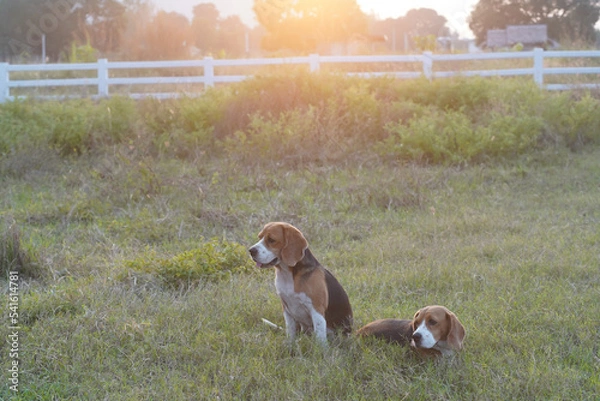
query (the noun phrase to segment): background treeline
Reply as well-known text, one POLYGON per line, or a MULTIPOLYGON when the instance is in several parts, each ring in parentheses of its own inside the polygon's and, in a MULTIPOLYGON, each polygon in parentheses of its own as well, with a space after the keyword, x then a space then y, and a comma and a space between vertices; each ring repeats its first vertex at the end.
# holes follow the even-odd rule
MULTIPOLYGON (((44 53, 49 61, 88 62, 101 56, 116 60, 155 60, 193 58, 207 56, 231 58, 274 54, 297 54, 341 52, 361 53, 434 50, 458 35, 445 18, 432 9, 424 8, 411 9, 403 16, 382 20, 361 10, 355 0, 320 2, 304 0, 285 2, 277 0, 255 0, 253 9, 258 25, 254 27, 247 26, 237 15, 223 17, 213 3, 199 3, 193 8, 191 16, 157 10, 151 0, 0 0, 0 60, 14 62, 39 61, 44 53)), ((484 44, 488 29, 503 29, 508 25, 547 24, 550 39, 565 45, 590 46, 598 42, 598 32, 594 27, 600 16, 600 2, 596 0, 568 2, 518 0, 509 3, 481 0, 471 12, 468 22, 478 44, 484 44)))
POLYGON ((423 163, 462 164, 507 158, 551 146, 564 146, 575 151, 600 141, 600 103, 593 93, 574 92, 552 93, 541 90, 530 81, 474 78, 430 81, 425 80, 361 79, 329 74, 311 74, 299 72, 277 76, 259 77, 240 83, 208 91, 200 97, 163 100, 148 99, 139 101, 117 97, 96 102, 89 100, 54 102, 15 101, 0 106, 0 153, 8 154, 46 146, 65 155, 78 155, 101 150, 108 146, 123 145, 145 155, 193 159, 207 154, 226 155, 232 159, 252 164, 270 162, 293 164, 308 162, 342 162, 356 158, 376 157, 423 163))

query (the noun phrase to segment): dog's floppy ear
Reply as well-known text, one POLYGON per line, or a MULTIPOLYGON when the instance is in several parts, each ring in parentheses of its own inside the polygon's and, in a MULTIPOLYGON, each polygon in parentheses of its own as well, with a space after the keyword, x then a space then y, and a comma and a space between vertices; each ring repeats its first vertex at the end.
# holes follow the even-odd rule
POLYGON ((292 267, 296 265, 304 257, 305 251, 308 247, 308 242, 300 231, 291 225, 283 225, 285 244, 281 251, 281 259, 287 266, 292 267))
POLYGON ((413 331, 417 330, 416 329, 415 324, 415 322, 417 318, 424 308, 420 309, 415 313, 411 322, 410 325, 413 331))
POLYGON ((450 322, 450 328, 447 337, 447 342, 453 349, 460 350, 462 349, 462 345, 465 334, 465 330, 463 326, 454 313, 447 311, 447 315, 450 322))

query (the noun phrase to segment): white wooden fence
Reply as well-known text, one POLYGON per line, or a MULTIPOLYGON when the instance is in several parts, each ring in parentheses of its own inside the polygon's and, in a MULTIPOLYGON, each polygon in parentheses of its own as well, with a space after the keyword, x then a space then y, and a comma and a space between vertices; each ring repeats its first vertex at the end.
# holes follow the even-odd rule
MULTIPOLYGON (((13 88, 47 88, 87 86, 97 88, 91 97, 107 97, 111 95, 111 87, 127 85, 151 85, 154 90, 156 85, 169 84, 185 85, 202 83, 204 87, 211 87, 219 83, 239 82, 252 75, 235 75, 215 74, 215 68, 226 67, 247 67, 275 65, 308 65, 311 72, 318 71, 323 64, 382 64, 386 66, 394 65, 397 71, 387 72, 348 72, 349 75, 359 75, 365 77, 386 76, 407 79, 424 76, 429 80, 460 75, 465 76, 531 76, 538 85, 549 90, 564 90, 578 87, 600 89, 600 51, 547 51, 537 48, 531 51, 465 54, 434 54, 427 52, 420 55, 329 56, 322 56, 315 54, 305 57, 246 59, 215 59, 208 57, 200 60, 136 62, 110 62, 106 59, 100 59, 96 63, 74 64, 48 64, 20 65, 0 63, 0 103, 24 96, 10 94, 13 88), (531 67, 522 68, 448 71, 439 71, 434 68, 434 63, 449 62, 468 62, 486 60, 500 61, 501 60, 529 59, 533 61, 531 67), (198 75, 125 77, 111 76, 111 72, 130 69, 156 71, 162 69, 180 69, 199 71, 198 75), (39 78, 44 72, 69 71, 86 71, 94 71, 93 77, 62 79, 39 78), (588 77, 584 82, 564 84, 544 84, 544 76, 569 74, 588 77), (545 67, 545 60, 553 58, 576 59, 592 65, 571 67, 545 67), (422 65, 417 71, 403 71, 397 66, 403 63, 422 65), (31 72, 25 79, 11 79, 11 73, 31 72)), ((133 93, 126 91, 127 95, 134 98, 150 96, 160 98, 180 96, 183 92, 133 93)), ((43 98, 56 98, 73 97, 66 94, 49 96, 32 96, 43 98)))

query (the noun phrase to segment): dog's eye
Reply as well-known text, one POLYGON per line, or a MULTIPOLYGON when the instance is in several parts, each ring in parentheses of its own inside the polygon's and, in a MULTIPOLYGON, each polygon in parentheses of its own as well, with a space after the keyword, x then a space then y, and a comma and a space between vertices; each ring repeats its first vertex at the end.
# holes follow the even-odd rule
POLYGON ((435 326, 437 323, 437 321, 433 319, 430 319, 428 322, 429 325, 431 326, 435 326))
POLYGON ((276 242, 275 239, 274 239, 271 237, 267 237, 266 240, 268 244, 272 244, 276 242))

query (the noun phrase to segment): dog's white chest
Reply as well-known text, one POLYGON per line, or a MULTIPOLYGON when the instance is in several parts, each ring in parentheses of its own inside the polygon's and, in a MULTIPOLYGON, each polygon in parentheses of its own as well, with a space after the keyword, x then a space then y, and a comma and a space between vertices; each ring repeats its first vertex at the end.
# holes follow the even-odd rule
POLYGON ((275 281, 276 290, 282 301, 285 311, 291 315, 296 321, 306 328, 311 327, 312 325, 312 321, 311 314, 314 310, 312 300, 304 293, 299 293, 294 290, 294 282, 292 273, 286 268, 277 269, 275 281))

